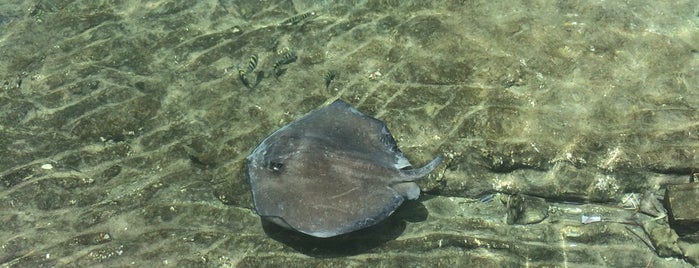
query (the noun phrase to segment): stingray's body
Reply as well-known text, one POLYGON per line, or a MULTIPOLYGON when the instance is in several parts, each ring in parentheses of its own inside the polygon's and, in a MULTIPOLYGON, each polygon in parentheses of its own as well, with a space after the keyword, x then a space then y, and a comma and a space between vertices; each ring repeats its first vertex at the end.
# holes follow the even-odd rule
POLYGON ((410 163, 400 151, 387 128, 381 121, 363 114, 344 101, 338 100, 331 104, 308 114, 271 134, 248 156, 248 172, 256 211, 260 216, 280 225, 316 237, 330 237, 350 232, 376 224, 389 216, 406 199, 417 199, 421 190, 413 181, 425 176, 441 163, 444 157, 438 157, 422 168, 409 170, 410 163))

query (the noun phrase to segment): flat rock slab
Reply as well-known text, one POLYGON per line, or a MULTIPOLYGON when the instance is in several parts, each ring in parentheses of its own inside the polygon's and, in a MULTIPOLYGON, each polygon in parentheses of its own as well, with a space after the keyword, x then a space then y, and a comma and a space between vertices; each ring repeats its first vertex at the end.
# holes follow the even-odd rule
POLYGON ((695 183, 690 183, 674 185, 668 185, 665 197, 666 202, 668 205, 668 209, 674 223, 688 229, 683 231, 697 230, 699 225, 699 182, 693 182, 695 183))

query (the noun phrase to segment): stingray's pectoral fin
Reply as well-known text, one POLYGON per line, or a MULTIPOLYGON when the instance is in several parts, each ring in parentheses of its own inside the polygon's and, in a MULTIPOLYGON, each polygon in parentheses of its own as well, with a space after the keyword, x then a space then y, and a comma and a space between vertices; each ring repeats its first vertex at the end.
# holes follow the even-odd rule
POLYGON ((293 230, 295 230, 295 228, 294 228, 286 222, 283 218, 276 216, 262 216, 263 219, 276 224, 286 229, 293 230))
POLYGON ((444 161, 444 156, 438 156, 429 163, 421 168, 409 170, 400 170, 403 176, 405 181, 413 181, 426 176, 444 161))
POLYGON ((414 182, 410 181, 411 182, 403 182, 395 184, 389 187, 393 188, 398 194, 399 194, 404 198, 410 200, 416 200, 420 195, 421 190, 420 189, 418 185, 414 182))

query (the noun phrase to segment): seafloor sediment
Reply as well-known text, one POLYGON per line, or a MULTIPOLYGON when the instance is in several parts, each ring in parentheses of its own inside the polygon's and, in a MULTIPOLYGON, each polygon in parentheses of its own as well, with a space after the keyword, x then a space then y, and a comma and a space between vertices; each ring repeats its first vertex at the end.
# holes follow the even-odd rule
POLYGON ((679 267, 697 263, 696 234, 680 232, 678 237, 661 207, 647 208, 663 197, 666 185, 687 183, 699 165, 699 75, 699 10, 693 1, 666 3, 545 1, 506 3, 479 1, 356 1, 343 4, 309 1, 199 1, 11 1, 0 5, 0 214, 0 263, 10 266, 96 265, 257 266, 292 263, 299 267, 322 266, 554 266, 679 267), (364 231, 330 240, 311 239, 261 223, 253 210, 244 159, 270 132, 339 97, 366 113, 387 123, 404 154, 418 167, 439 153, 447 156, 446 165, 419 182, 424 191, 422 199, 404 204, 388 221, 364 231), (249 62, 252 54, 259 58, 252 69, 249 62))

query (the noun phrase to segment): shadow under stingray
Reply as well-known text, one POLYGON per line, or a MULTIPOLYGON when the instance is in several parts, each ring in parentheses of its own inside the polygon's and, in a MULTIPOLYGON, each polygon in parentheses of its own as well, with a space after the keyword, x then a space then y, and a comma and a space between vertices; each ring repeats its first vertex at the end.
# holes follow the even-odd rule
POLYGON ((428 214, 427 210, 420 201, 406 201, 390 216, 383 221, 373 226, 338 236, 327 238, 320 238, 311 236, 291 230, 286 229, 268 221, 262 219, 262 225, 265 232, 269 237, 286 245, 303 254, 314 257, 326 258, 357 255, 368 251, 378 247, 389 241, 394 240, 402 234, 406 227, 406 222, 418 222, 423 221, 427 218, 428 214))

